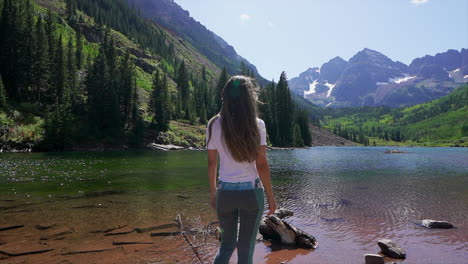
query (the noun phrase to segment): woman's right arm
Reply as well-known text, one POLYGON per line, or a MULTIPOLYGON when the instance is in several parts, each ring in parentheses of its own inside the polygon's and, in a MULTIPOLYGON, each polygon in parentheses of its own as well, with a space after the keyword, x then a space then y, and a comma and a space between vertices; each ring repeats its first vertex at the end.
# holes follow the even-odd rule
POLYGON ((271 177, 270 170, 266 154, 266 146, 264 145, 260 145, 256 160, 256 165, 259 176, 265 189, 269 206, 269 210, 268 215, 270 215, 274 213, 277 207, 275 199, 273 193, 271 181, 271 177))

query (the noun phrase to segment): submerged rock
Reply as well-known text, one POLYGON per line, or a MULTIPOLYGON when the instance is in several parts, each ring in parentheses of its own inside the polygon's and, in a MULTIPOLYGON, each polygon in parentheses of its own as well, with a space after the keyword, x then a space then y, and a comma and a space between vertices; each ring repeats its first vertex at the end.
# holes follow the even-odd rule
POLYGON ((365 264, 385 264, 384 259, 383 257, 377 254, 366 254, 365 257, 365 264))
POLYGON ((65 228, 60 228, 46 233, 41 236, 40 240, 59 240, 64 238, 65 236, 74 232, 74 230, 70 228, 64 227, 65 228))
POLYGON ((438 228, 449 229, 454 227, 452 224, 446 221, 442 221, 426 219, 424 220, 422 220, 421 225, 428 228, 438 228))
POLYGON ((56 224, 52 224, 48 225, 35 225, 34 227, 39 230, 46 230, 52 228, 56 226, 56 224))
POLYGON ((378 245, 382 251, 383 254, 389 257, 394 258, 402 259, 406 258, 406 254, 404 250, 398 246, 395 242, 389 239, 382 239, 378 241, 378 245))
POLYGON ((391 154, 398 153, 396 154, 401 153, 406 153, 406 152, 396 149, 389 149, 384 152, 387 154, 391 154))
POLYGON ((323 220, 327 222, 342 222, 347 220, 343 218, 331 218, 319 217, 323 220))

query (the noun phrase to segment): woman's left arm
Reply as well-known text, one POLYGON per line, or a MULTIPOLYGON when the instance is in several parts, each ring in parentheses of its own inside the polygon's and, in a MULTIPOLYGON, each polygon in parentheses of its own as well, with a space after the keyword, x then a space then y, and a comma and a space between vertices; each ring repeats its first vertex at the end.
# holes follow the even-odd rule
POLYGON ((216 149, 208 149, 208 176, 210 188, 210 204, 213 209, 216 209, 216 176, 218 154, 216 149))

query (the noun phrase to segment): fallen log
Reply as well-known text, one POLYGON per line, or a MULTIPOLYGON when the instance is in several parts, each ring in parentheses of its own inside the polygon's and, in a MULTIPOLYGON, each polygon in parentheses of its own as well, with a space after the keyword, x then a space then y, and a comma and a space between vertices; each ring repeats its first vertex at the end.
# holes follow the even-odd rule
POLYGON ((147 242, 131 241, 113 241, 113 245, 126 245, 143 244, 153 244, 153 242, 147 242))
POLYGON ((318 247, 318 242, 313 236, 290 224, 289 224, 275 215, 271 215, 264 217, 261 221, 259 230, 262 235, 264 239, 269 239, 279 241, 283 244, 305 248, 310 249, 314 249, 318 247))
POLYGON ((15 253, 11 252, 4 251, 0 250, 0 253, 15 257, 16 256, 21 256, 25 255, 38 254, 48 252, 54 250, 52 249, 43 249, 41 250, 27 251, 15 253))
POLYGON ((151 231, 162 229, 178 227, 178 225, 174 223, 169 223, 171 224, 165 224, 157 226, 148 227, 142 228, 134 228, 134 230, 138 233, 142 233, 146 232, 151 231))
POLYGON ((11 225, 7 226, 0 226, 0 231, 4 231, 14 229, 21 228, 25 226, 23 225, 11 225))
POLYGON ((123 225, 115 227, 104 229, 94 230, 90 232, 92 233, 106 233, 116 230, 121 229, 127 226, 126 224, 124 225, 123 225))
POLYGON ((105 236, 108 236, 123 235, 129 234, 136 231, 133 229, 135 228, 125 227, 124 228, 116 229, 111 232, 105 233, 104 237, 105 236))
POLYGON ((116 249, 117 248, 108 248, 106 249, 102 249, 90 250, 76 251, 72 251, 60 254, 61 255, 71 255, 80 254, 93 253, 97 253, 101 252, 108 251, 116 249))
POLYGON ((152 233, 149 235, 153 237, 156 236, 171 236, 180 235, 183 233, 181 232, 178 231, 174 232, 160 232, 152 233))

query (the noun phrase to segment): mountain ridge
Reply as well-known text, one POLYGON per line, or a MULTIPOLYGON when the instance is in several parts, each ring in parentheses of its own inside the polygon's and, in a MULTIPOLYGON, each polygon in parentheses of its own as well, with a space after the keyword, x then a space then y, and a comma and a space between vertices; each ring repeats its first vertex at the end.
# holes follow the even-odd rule
POLYGON ((254 76, 260 84, 265 85, 268 81, 260 75, 256 66, 251 63, 236 52, 235 48, 228 43, 224 39, 190 16, 189 11, 185 10, 173 0, 161 0, 157 1, 145 0, 124 0, 128 3, 139 8, 144 16, 176 33, 179 36, 183 38, 197 49, 197 50, 208 58, 220 68, 226 67, 228 74, 235 75, 242 71, 243 62, 248 70, 252 71, 254 76))
POLYGON ((456 87, 468 81, 468 49, 454 50, 450 49, 445 52, 439 53, 433 56, 429 55, 415 59, 408 65, 401 62, 392 60, 380 52, 367 48, 358 52, 347 61, 339 57, 335 57, 324 64, 313 73, 309 69, 289 81, 291 90, 303 96, 317 105, 335 107, 362 106, 376 106, 383 105, 393 107, 398 107, 414 105, 436 99, 449 93, 456 87), (332 71, 332 75, 327 74, 332 71))

